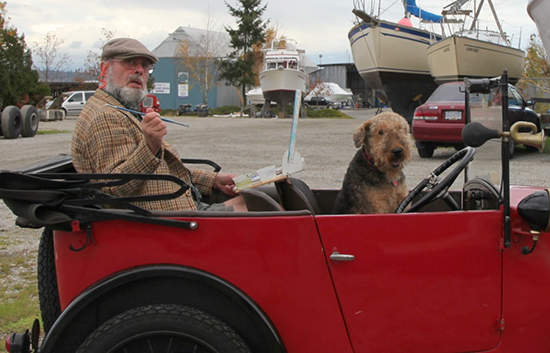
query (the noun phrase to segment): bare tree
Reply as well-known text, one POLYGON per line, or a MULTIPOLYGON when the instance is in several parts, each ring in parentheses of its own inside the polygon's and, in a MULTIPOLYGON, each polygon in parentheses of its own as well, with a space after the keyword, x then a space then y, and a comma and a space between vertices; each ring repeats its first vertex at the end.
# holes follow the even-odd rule
POLYGON ((39 72, 42 73, 42 77, 44 78, 44 82, 48 83, 55 79, 60 71, 66 70, 71 63, 68 53, 62 53, 60 50, 64 40, 51 33, 47 33, 43 42, 34 42, 34 57, 39 60, 35 60, 34 65, 39 72))
MULTIPOLYGON (((187 39, 181 42, 179 46, 177 56, 179 59, 182 70, 187 71, 190 80, 187 82, 195 82, 199 86, 203 104, 207 104, 210 88, 217 82, 220 67, 218 60, 224 56, 224 47, 228 44, 222 32, 214 30, 216 23, 214 19, 214 15, 209 6, 207 12, 206 31, 192 42, 187 39)), ((194 85, 189 85, 190 89, 194 85)))
POLYGON ((93 50, 89 50, 86 58, 84 64, 84 68, 83 73, 88 76, 96 78, 100 75, 101 69, 100 71, 101 53, 103 47, 106 43, 115 37, 117 31, 112 31, 102 28, 101 30, 103 37, 98 39, 101 41, 101 47, 99 48, 99 52, 93 50))

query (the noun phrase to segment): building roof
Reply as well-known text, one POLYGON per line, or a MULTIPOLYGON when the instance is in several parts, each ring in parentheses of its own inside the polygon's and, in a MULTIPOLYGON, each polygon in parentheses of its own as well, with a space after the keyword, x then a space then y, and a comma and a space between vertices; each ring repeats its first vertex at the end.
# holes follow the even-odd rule
POLYGON ((187 40, 190 44, 192 52, 199 53, 205 51, 207 43, 210 48, 210 54, 215 57, 227 57, 231 51, 230 42, 230 37, 227 32, 223 32, 180 26, 172 33, 160 44, 152 51, 158 58, 172 58, 177 57, 180 44, 183 43, 187 40))

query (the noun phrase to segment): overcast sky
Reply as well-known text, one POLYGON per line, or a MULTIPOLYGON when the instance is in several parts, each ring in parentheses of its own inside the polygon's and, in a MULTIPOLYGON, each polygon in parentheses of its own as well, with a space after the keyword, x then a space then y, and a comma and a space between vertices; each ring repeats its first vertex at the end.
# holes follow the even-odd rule
MULTIPOLYGON (((234 18, 229 15, 224 0, 156 0, 152 1, 132 0, 113 0, 77 1, 55 0, 42 1, 30 0, 7 0, 7 14, 10 24, 17 28, 19 34, 24 34, 28 46, 33 49, 35 42, 42 42, 49 31, 64 41, 62 51, 70 55, 72 62, 71 69, 82 68, 89 49, 98 52, 101 45, 102 28, 116 32, 117 37, 127 36, 141 40, 151 51, 180 26, 189 26, 199 28, 206 28, 208 11, 213 14, 216 28, 223 32, 225 26, 236 28, 234 18)), ((338 63, 352 61, 347 34, 353 24, 355 16, 351 12, 354 5, 354 0, 264 0, 261 4, 268 4, 263 19, 268 20, 279 30, 279 34, 295 39, 301 47, 306 50, 306 55, 317 64, 338 63)), ((527 0, 493 0, 499 16, 504 23, 505 32, 514 35, 516 47, 521 33, 521 49, 526 48, 530 34, 537 33, 536 27, 526 12, 527 0)), ((400 0, 382 0, 382 9, 388 8, 380 18, 397 22, 403 15, 403 7, 400 0)), ((417 4, 424 10, 439 13, 451 0, 417 0, 417 4)), ((237 6, 237 0, 226 0, 230 5, 237 6)), ((418 26, 418 21, 413 20, 413 24, 418 26)), ((488 16, 487 24, 492 25, 488 16)))

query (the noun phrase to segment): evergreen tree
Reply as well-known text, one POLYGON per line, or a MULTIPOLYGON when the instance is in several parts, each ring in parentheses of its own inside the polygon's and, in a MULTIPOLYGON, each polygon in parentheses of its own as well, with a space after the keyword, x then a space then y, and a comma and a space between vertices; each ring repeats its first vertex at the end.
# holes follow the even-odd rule
POLYGON ((9 25, 5 10, 6 2, 0 2, 0 106, 15 105, 24 97, 35 92, 38 85, 38 73, 32 69, 32 57, 30 49, 28 49, 23 36, 18 35, 17 29, 9 25))
POLYGON ((261 6, 261 0, 238 0, 238 7, 231 7, 227 2, 225 3, 228 8, 231 15, 235 18, 238 25, 236 29, 226 27, 226 30, 230 36, 233 52, 229 55, 230 60, 225 60, 221 65, 221 70, 220 77, 227 80, 229 84, 240 87, 242 103, 244 106, 245 98, 246 88, 255 85, 256 79, 255 67, 261 58, 253 48, 264 43, 266 37, 268 22, 264 22, 261 17, 268 5, 261 6))

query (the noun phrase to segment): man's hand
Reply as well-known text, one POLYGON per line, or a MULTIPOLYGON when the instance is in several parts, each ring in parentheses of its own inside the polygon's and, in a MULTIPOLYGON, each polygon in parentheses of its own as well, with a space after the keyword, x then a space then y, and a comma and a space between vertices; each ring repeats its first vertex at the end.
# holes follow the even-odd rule
POLYGON ((167 129, 165 124, 160 118, 160 114, 156 112, 151 108, 148 108, 146 114, 143 118, 141 122, 141 126, 145 136, 145 140, 152 153, 156 155, 161 148, 163 140, 163 138, 167 133, 167 129))
POLYGON ((220 174, 218 173, 215 180, 214 185, 214 189, 219 189, 222 193, 227 195, 229 196, 233 196, 236 194, 234 190, 235 186, 236 186, 232 178, 236 176, 237 175, 231 174, 220 174))

